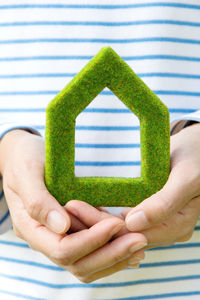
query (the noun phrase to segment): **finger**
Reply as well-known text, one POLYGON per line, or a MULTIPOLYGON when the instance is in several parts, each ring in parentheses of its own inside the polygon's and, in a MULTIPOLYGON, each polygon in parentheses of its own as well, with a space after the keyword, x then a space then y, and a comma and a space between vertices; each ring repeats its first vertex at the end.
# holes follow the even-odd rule
POLYGON ((148 248, 171 245, 177 242, 181 242, 190 239, 200 213, 200 197, 195 197, 197 198, 192 199, 189 203, 185 205, 185 207, 168 220, 149 229, 142 231, 148 242, 148 248))
MULTIPOLYGON (((125 235, 118 238, 98 249, 89 255, 79 260, 73 264, 73 269, 75 269, 75 275, 79 277, 80 276, 88 275, 95 272, 108 268, 125 259, 131 256, 139 250, 143 248, 147 245, 147 241, 143 235, 138 233, 129 233, 125 235)), ((142 258, 143 260, 143 255, 142 258)))
POLYGON ((73 215, 69 213, 68 213, 70 217, 71 221, 71 225, 67 233, 70 234, 75 232, 80 231, 84 229, 85 229, 89 228, 79 220, 73 215))
POLYGON ((67 265, 72 264, 76 261, 85 256, 88 255, 97 249, 101 247, 107 243, 113 236, 115 234, 119 231, 123 225, 125 224, 116 218, 112 217, 101 221, 97 223, 93 226, 87 229, 74 233, 63 238, 60 243, 60 251, 63 255, 63 264, 67 266, 67 265))
POLYGON ((30 218, 30 217, 26 211, 22 206, 19 196, 12 192, 9 202, 12 213, 14 210, 13 219, 16 226, 22 233, 23 239, 27 241, 32 248, 37 250, 49 257, 55 262, 63 265, 69 265, 73 263, 77 260, 101 247, 108 242, 117 231, 119 231, 124 224, 120 219, 113 217, 103 220, 96 224, 92 227, 69 235, 60 235, 55 233, 51 231, 46 227, 40 224, 36 221, 30 218))
MULTIPOLYGON (((50 259, 63 267, 62 261, 55 260, 55 253, 61 257, 66 257, 66 253, 65 253, 56 245, 62 241, 65 235, 61 236, 48 230, 48 228, 38 224, 39 223, 29 217, 25 209, 23 209, 23 204, 15 193, 9 192, 9 200, 10 211, 13 212, 14 222, 19 227, 23 229, 23 237, 29 244, 34 250, 40 251, 47 255, 50 259)), ((110 274, 126 267, 128 263, 115 267, 115 271, 111 268, 109 271, 110 274)), ((102 277, 100 271, 100 274, 94 276, 98 278, 102 277)), ((107 270, 105 276, 109 275, 107 270)), ((133 262, 131 260, 130 265, 132 266, 133 262)), ((139 250, 137 253, 141 254, 139 250)), ((135 260, 134 263, 135 265, 135 260)))
POLYGON ((4 180, 4 188, 8 189, 12 189, 12 191, 19 195, 20 199, 22 199, 25 207, 30 216, 41 224, 43 224, 55 232, 60 233, 67 231, 70 226, 70 219, 66 211, 47 190, 44 181, 45 148, 44 141, 41 137, 30 134, 24 131, 22 136, 17 142, 17 146, 14 153, 19 158, 15 161, 13 170, 5 172, 4 177, 9 176, 9 180, 4 180), (23 153, 18 149, 24 148, 27 149, 23 153), (9 186, 5 184, 9 181, 9 186))
POLYGON ((121 213, 122 217, 125 219, 128 213, 131 211, 132 207, 126 207, 126 209, 125 207, 121 213))
POLYGON ((88 227, 90 227, 92 226, 103 219, 112 217, 112 215, 105 211, 100 210, 96 208, 85 202, 78 200, 70 200, 65 206, 66 210, 70 213, 72 214, 84 224, 88 227))
POLYGON ((17 193, 22 200, 27 211, 31 218, 42 224, 46 226, 53 231, 57 233, 64 233, 69 229, 70 225, 70 219, 68 214, 64 208, 58 202, 49 192, 46 187, 44 181, 44 176, 42 168, 39 166, 35 166, 36 170, 28 172, 22 176, 21 183, 18 187, 17 193))
POLYGON ((122 213, 118 214, 120 213, 115 213, 113 214, 112 212, 112 214, 106 209, 102 207, 96 207, 97 210, 107 213, 107 214, 115 216, 123 220, 124 220, 124 217, 120 214, 122 213))
POLYGON ((56 236, 54 236, 52 232, 47 232, 47 228, 43 227, 38 228, 37 233, 38 241, 34 237, 35 244, 34 242, 33 247, 38 249, 46 255, 48 256, 51 255, 51 258, 57 263, 61 263, 64 267, 72 264, 76 261, 96 250, 97 248, 101 247, 108 242, 112 235, 112 231, 116 232, 118 223, 109 221, 108 219, 100 222, 89 229, 87 229, 65 236, 60 239, 56 236), (45 245, 41 244, 45 236, 46 241, 45 245), (55 240, 56 237, 57 243, 55 240))
POLYGON ((104 212, 109 213, 108 210, 103 207, 96 207, 96 209, 97 209, 104 212))
MULTIPOLYGON (((117 215, 112 215, 108 212, 106 210, 102 210, 94 207, 85 202, 78 200, 70 200, 65 206, 66 209, 68 213, 75 216, 83 224, 89 228, 90 227, 102 220, 106 218, 110 218, 111 216, 115 216, 121 219, 122 220, 124 220, 123 216, 117 215), (90 216, 89 218, 87 217, 90 216)), ((113 237, 118 237, 125 234, 129 232, 125 226, 121 228, 121 230, 116 233, 113 237)))
POLYGON ((131 210, 126 217, 126 225, 129 231, 140 231, 165 221, 175 214, 178 211, 191 199, 191 190, 188 186, 183 180, 183 176, 180 172, 180 170, 171 172, 168 180, 163 189, 158 192, 145 200, 131 210))
POLYGON ((145 258, 145 256, 144 252, 140 252, 139 256, 137 257, 134 255, 131 257, 123 260, 110 267, 92 274, 90 274, 87 276, 78 276, 79 280, 85 283, 89 283, 101 278, 103 278, 113 274, 117 272, 125 269, 128 267, 134 268, 138 268, 139 266, 138 260, 139 261, 140 261, 145 258))

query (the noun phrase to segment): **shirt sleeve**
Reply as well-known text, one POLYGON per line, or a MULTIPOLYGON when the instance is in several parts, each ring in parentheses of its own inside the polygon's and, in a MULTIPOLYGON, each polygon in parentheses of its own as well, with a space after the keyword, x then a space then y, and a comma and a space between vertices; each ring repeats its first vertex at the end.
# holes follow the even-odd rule
POLYGON ((172 120, 171 123, 175 122, 173 121, 184 120, 190 120, 200 122, 200 110, 199 110, 195 111, 195 112, 183 115, 172 120))
MULTIPOLYGON (((0 234, 2 234, 8 230, 12 228, 12 223, 9 211, 5 197, 4 193, 3 188, 2 178, 0 178, 0 234)), ((25 124, 17 122, 10 122, 8 123, 0 124, 0 139, 8 132, 15 129, 23 129, 31 133, 41 136, 40 132, 30 124, 25 124)))
POLYGON ((184 128, 200 121, 200 110, 198 110, 194 112, 189 114, 186 114, 182 116, 175 118, 172 120, 171 121, 170 131, 170 135, 173 135, 177 133, 184 128))
POLYGON ((0 124, 0 139, 8 132, 15 129, 23 129, 28 131, 34 134, 41 136, 40 132, 30 124, 26 124, 17 122, 6 122, 8 123, 0 124))

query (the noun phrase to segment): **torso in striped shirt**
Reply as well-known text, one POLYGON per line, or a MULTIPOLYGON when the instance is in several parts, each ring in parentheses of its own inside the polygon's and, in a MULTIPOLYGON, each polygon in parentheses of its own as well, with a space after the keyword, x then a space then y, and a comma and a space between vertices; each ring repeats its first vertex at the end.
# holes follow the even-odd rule
MULTIPOLYGON (((127 1, 100 1, 94 0, 69 2, 65 1, 4 1, 0 2, 0 117, 1 123, 12 121, 31 123, 45 136, 45 108, 48 103, 86 64, 103 46, 111 46, 138 75, 161 99, 169 108, 171 120, 192 112, 200 108, 200 1, 127 1)), ((199 266, 200 262, 199 255, 198 225, 192 238, 188 243, 178 244, 167 248, 147 250, 147 257, 138 270, 130 269, 125 270, 87 285, 79 282, 74 276, 55 265, 42 255, 32 250, 23 242, 14 236, 11 230, 0 236, 0 292, 2 299, 88 299, 151 299, 174 298, 187 299, 190 295, 194 299, 199 299, 199 266)), ((76 127, 76 159, 75 176, 107 176, 136 177, 140 176, 140 138, 139 121, 107 87, 94 100, 77 118, 76 127)), ((5 201, 1 195, 0 208, 0 231, 5 231, 11 224, 5 201)))

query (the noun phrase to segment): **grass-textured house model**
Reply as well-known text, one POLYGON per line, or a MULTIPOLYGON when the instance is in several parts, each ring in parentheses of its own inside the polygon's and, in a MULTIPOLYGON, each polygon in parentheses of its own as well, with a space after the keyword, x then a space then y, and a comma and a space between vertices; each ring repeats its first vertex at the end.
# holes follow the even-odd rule
POLYGON ((160 190, 167 180, 170 170, 170 136, 169 113, 167 108, 161 101, 144 83, 133 71, 115 52, 111 47, 104 47, 99 52, 50 103, 46 110, 46 156, 45 179, 47 187, 51 193, 63 206, 68 200, 75 199, 86 201, 94 206, 134 206, 157 191, 160 190), (88 105, 106 86, 140 119, 141 153, 141 178, 104 177, 75 177, 75 126, 76 118, 88 105))

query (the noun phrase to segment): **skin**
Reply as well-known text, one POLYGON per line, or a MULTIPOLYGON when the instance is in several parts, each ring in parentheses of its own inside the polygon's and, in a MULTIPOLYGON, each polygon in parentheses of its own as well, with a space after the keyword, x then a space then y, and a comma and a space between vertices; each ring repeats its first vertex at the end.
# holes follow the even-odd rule
POLYGON ((3 185, 4 191, 10 212, 14 231, 17 236, 27 242, 31 248, 44 254, 52 261, 61 267, 67 270, 77 277, 81 281, 87 283, 99 278, 104 277, 129 266, 137 267, 138 261, 144 258, 144 251, 137 251, 139 243, 139 248, 144 247, 146 240, 142 234, 138 233, 130 233, 116 237, 114 236, 126 225, 123 219, 109 214, 104 211, 95 208, 81 201, 70 201, 66 207, 62 207, 50 193, 48 192, 44 183, 44 176, 45 154, 44 141, 41 137, 22 130, 14 130, 7 133, 2 139, 0 145, 0 171, 3 178, 3 185), (48 216, 51 211, 57 211, 66 223, 61 232, 56 232, 50 223, 48 216), (132 247, 136 247, 134 252, 129 251, 132 247), (76 210, 76 213, 72 214, 73 206, 76 210), (93 216, 88 219, 88 215, 93 216))
POLYGON ((139 261, 144 259, 144 250, 153 247, 170 245, 176 242, 186 241, 191 237, 200 212, 200 124, 194 124, 171 137, 171 170, 169 178, 163 189, 133 208, 126 208, 121 215, 112 216, 104 209, 92 207, 88 204, 78 200, 69 201, 65 207, 60 206, 58 202, 47 191, 44 182, 44 142, 42 138, 22 130, 13 130, 5 135, 0 144, 0 171, 3 177, 3 185, 13 224, 13 228, 16 235, 28 242, 31 248, 41 252, 58 265, 66 269, 77 277, 81 281, 87 283, 112 274, 129 266, 137 266, 139 261), (48 221, 48 213, 53 210, 58 211, 65 220, 65 226, 61 232, 56 232, 48 221), (136 222, 131 222, 130 216, 140 211, 144 212, 142 217, 136 222), (134 252, 129 252, 132 246, 134 252))
POLYGON ((144 234, 148 241, 148 247, 162 246, 174 244, 176 242, 181 242, 188 241, 191 237, 198 218, 200 214, 200 138, 200 124, 195 124, 185 128, 171 137, 171 147, 170 151, 171 161, 171 171, 168 180, 163 189, 142 202, 137 206, 133 208, 127 208, 123 213, 125 220, 127 229, 133 232, 138 231, 144 234), (138 212, 140 212, 140 219, 131 220, 132 216, 138 212))

